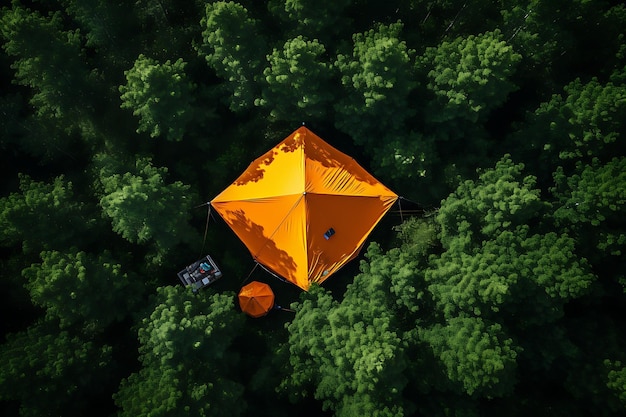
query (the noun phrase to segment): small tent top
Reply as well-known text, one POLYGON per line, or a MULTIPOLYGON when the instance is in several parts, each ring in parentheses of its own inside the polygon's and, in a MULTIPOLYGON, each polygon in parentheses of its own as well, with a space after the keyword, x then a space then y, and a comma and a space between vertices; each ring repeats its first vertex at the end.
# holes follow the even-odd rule
POLYGON ((305 127, 300 127, 269 151, 252 162, 246 170, 228 187, 210 202, 213 207, 247 247, 256 261, 275 273, 305 290, 314 282, 321 283, 357 255, 368 235, 397 199, 397 195, 372 176, 352 158, 336 149, 305 127))
POLYGON ((239 304, 243 312, 254 318, 258 318, 266 315, 274 306, 275 295, 268 284, 257 281, 253 281, 243 287, 242 287, 238 295, 239 304))

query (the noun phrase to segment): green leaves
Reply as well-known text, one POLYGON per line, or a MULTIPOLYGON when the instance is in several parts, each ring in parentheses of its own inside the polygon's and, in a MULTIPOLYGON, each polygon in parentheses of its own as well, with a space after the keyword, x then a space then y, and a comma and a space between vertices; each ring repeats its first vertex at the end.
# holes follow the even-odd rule
POLYGON ((582 296, 595 279, 586 261, 578 257, 574 249, 574 240, 567 236, 550 233, 543 235, 529 235, 527 227, 521 226, 513 231, 505 231, 492 240, 486 241, 475 251, 468 251, 461 245, 454 244, 438 259, 433 261, 434 268, 426 271, 426 279, 431 283, 429 287, 440 309, 448 319, 462 313, 473 315, 492 317, 500 311, 518 315, 520 323, 538 323, 555 320, 562 315, 562 307, 565 301, 582 296))
POLYGON ((509 155, 505 155, 496 165, 494 169, 489 169, 482 173, 476 182, 468 180, 459 185, 456 191, 444 200, 436 218, 441 225, 441 239, 444 246, 448 246, 452 238, 470 235, 472 240, 480 242, 481 238, 488 238, 496 236, 501 232, 529 222, 531 218, 537 217, 546 206, 539 198, 540 192, 534 188, 536 180, 533 176, 522 176, 523 164, 514 164, 509 155))
POLYGON ((556 186, 552 189, 559 200, 560 206, 554 213, 558 225, 573 231, 582 236, 597 248, 593 257, 620 256, 626 243, 626 236, 621 226, 624 221, 624 208, 626 204, 626 158, 612 158, 608 163, 603 164, 595 157, 590 165, 579 165, 578 173, 566 178, 562 169, 558 169, 555 174, 556 186))
POLYGON ((325 47, 316 40, 309 41, 301 35, 285 42, 282 50, 276 49, 268 56, 269 66, 263 72, 266 83, 261 99, 254 102, 260 106, 267 107, 271 118, 275 120, 287 121, 294 125, 301 121, 322 122, 328 115, 328 110, 333 99, 331 84, 333 73, 332 65, 324 61, 325 47))
POLYGON ((154 310, 143 320, 139 331, 141 370, 123 381, 114 399, 121 408, 120 416, 239 416, 244 411, 243 386, 233 380, 237 367, 237 357, 231 352, 234 339, 239 333, 245 317, 234 309, 233 294, 205 294, 205 298, 192 294, 191 289, 179 287, 159 287, 154 310))
POLYGON ((475 36, 471 35, 466 38, 457 38, 451 42, 444 41, 439 46, 427 49, 418 62, 418 66, 427 71, 429 89, 434 93, 436 98, 428 112, 429 121, 439 123, 466 121, 474 123, 484 120, 492 109, 496 108, 504 102, 508 94, 516 89, 510 79, 517 64, 521 58, 505 41, 501 32, 497 30, 475 36))
POLYGON ((319 39, 331 39, 334 34, 343 30, 344 20, 344 11, 350 4, 350 0, 339 0, 322 4, 313 0, 289 0, 285 1, 273 0, 269 0, 267 8, 275 15, 281 18, 281 23, 289 28, 288 33, 293 34, 306 34, 319 39))
POLYGON ((192 92, 196 86, 186 78, 185 70, 186 63, 180 58, 173 63, 169 60, 162 64, 141 54, 135 62, 133 68, 125 72, 127 84, 119 87, 122 103, 121 107, 133 110, 133 114, 139 117, 139 126, 136 133, 148 132, 151 137, 163 136, 170 141, 182 141, 187 125, 194 117, 192 92))
POLYGON ((62 415, 71 415, 76 413, 88 404, 93 397, 92 389, 95 384, 101 384, 107 381, 106 368, 112 358, 111 346, 100 345, 88 340, 84 340, 65 331, 58 331, 52 321, 36 323, 26 331, 8 336, 7 341, 0 348, 0 401, 18 400, 20 404, 20 415, 27 417, 62 415))
POLYGON ((379 24, 374 29, 353 35, 353 53, 338 54, 335 65, 341 74, 341 80, 345 94, 334 107, 337 113, 336 126, 342 131, 350 135, 355 143, 364 147, 370 155, 375 155, 379 166, 383 167, 388 175, 399 176, 420 176, 431 161, 431 145, 423 136, 410 131, 410 119, 415 115, 416 109, 410 105, 409 97, 417 84, 412 66, 412 60, 414 53, 400 37, 403 25, 401 22, 388 25, 379 24))
POLYGON ((622 133, 625 127, 626 113, 626 87, 610 83, 602 84, 596 79, 584 83, 578 79, 566 85, 564 94, 556 94, 547 102, 541 104, 530 118, 527 129, 519 133, 519 140, 539 153, 540 163, 547 164, 553 169, 560 164, 565 164, 569 169, 574 161, 582 160, 588 163, 595 157, 607 161, 619 151, 622 133))
POLYGON ((518 348, 514 345, 512 340, 504 334, 500 325, 496 324, 487 324, 481 318, 473 317, 456 317, 451 319, 444 325, 437 324, 431 328, 420 332, 420 336, 432 347, 433 351, 445 368, 448 378, 454 383, 458 384, 463 391, 469 394, 491 397, 503 396, 513 391, 515 382, 516 360, 518 348))
POLYGON ((202 43, 199 49, 199 53, 204 56, 208 65, 213 69, 218 76, 226 80, 225 86, 226 100, 231 111, 240 111, 250 108, 259 94, 259 87, 257 83, 261 75, 266 49, 265 41, 261 33, 260 22, 249 16, 248 10, 239 3, 233 2, 218 1, 206 5, 206 14, 200 22, 203 30, 202 35, 202 43))
POLYGON ((142 285, 138 277, 124 273, 121 265, 112 258, 110 252, 95 256, 74 249, 68 253, 50 251, 41 253, 42 263, 33 265, 23 271, 23 275, 27 280, 27 287, 34 303, 45 308, 48 319, 58 320, 61 328, 67 328, 77 324, 88 334, 104 330, 112 323, 121 320, 131 314, 132 310, 141 299, 142 285))
POLYGON ((389 129, 394 130, 401 128, 407 117, 411 115, 407 105, 408 94, 415 85, 410 64, 410 60, 413 53, 399 37, 403 25, 399 23, 388 25, 379 25, 374 29, 353 36, 353 54, 338 54, 336 65, 342 75, 341 81, 348 95, 335 107, 341 116, 337 124, 344 131, 352 134, 357 144, 365 145, 376 144, 376 135, 389 129), (354 117, 360 117, 360 123, 355 121, 354 117), (374 116, 370 121, 366 115, 374 116))
POLYGON ((403 374, 407 364, 402 341, 396 330, 393 317, 387 307, 381 280, 375 280, 378 285, 368 282, 369 275, 361 275, 349 288, 345 298, 340 304, 333 300, 330 294, 319 287, 313 286, 296 307, 297 313, 293 322, 287 326, 289 333, 290 364, 293 368, 290 378, 282 384, 282 389, 292 391, 291 395, 297 399, 299 390, 312 391, 317 399, 322 400, 325 408, 335 410, 337 416, 350 416, 357 410, 377 410, 374 415, 383 416, 402 415, 404 406, 400 394, 407 381, 403 374), (311 329, 316 329, 315 333, 311 333, 311 329))
POLYGON ((52 13, 47 17, 16 5, 11 9, 4 9, 0 26, 2 35, 8 41, 3 45, 6 53, 15 58, 12 67, 15 71, 16 81, 20 84, 32 88, 33 92, 31 102, 37 110, 38 115, 64 119, 70 125, 81 121, 89 105, 89 69, 85 64, 79 31, 62 31, 62 16, 60 12, 52 13))
POLYGON ((159 252, 157 258, 166 253, 179 242, 188 238, 192 231, 188 224, 189 210, 192 202, 189 196, 189 187, 178 181, 167 184, 164 178, 168 169, 154 167, 149 158, 138 158, 132 172, 119 173, 122 168, 110 157, 99 155, 101 167, 99 173, 99 181, 103 189, 100 201, 103 211, 112 221, 114 231, 132 243, 154 242, 159 252))
POLYGON ((21 193, 14 193, 0 199, 0 242, 6 247, 17 245, 21 243, 25 252, 38 252, 44 249, 59 248, 69 248, 77 238, 89 240, 88 234, 90 230, 96 223, 95 212, 89 209, 87 205, 77 200, 74 195, 73 184, 61 176, 56 178, 50 183, 34 181, 28 175, 19 175, 21 193))
POLYGON ((607 386, 616 393, 622 405, 626 405, 626 367, 623 367, 621 362, 619 361, 612 362, 607 360, 604 364, 611 368, 608 374, 608 379, 607 386))
POLYGON ((407 385, 409 372, 420 367, 407 352, 416 350, 415 326, 425 304, 423 278, 418 267, 420 261, 424 261, 425 254, 396 249, 384 252, 373 242, 367 250, 367 261, 361 261, 361 272, 348 287, 342 300, 338 302, 325 290, 314 285, 294 307, 297 312, 295 318, 287 327, 289 332, 290 376, 280 387, 295 399, 310 393, 327 408, 335 411, 337 416, 350 416, 357 412, 370 412, 380 416, 408 415, 415 406, 401 394, 407 385))

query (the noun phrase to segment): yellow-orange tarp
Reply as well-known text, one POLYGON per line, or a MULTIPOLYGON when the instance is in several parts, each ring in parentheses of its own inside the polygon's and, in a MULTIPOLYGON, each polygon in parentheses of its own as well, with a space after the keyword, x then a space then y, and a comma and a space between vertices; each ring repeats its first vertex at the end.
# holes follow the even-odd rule
POLYGON ((301 127, 273 148, 257 159, 228 187, 210 202, 213 207, 247 247, 255 260, 275 273, 305 290, 309 288, 311 282, 321 283, 357 255, 368 235, 397 199, 397 195, 382 184, 350 157, 334 148, 305 127, 301 127))

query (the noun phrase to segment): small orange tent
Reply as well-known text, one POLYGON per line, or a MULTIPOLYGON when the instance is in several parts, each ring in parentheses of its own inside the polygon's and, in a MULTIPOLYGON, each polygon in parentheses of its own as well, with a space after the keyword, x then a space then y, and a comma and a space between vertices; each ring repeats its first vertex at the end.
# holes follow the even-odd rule
POLYGON ((238 297, 240 306, 243 312, 244 312, 250 316, 256 318, 264 316, 273 308, 275 296, 269 285, 258 281, 253 281, 241 288, 238 297))
POLYGON ((321 283, 358 254, 368 235, 397 199, 397 195, 382 184, 350 157, 334 148, 305 127, 301 127, 269 151, 257 159, 228 187, 209 203, 213 207, 247 247, 256 261, 275 273, 306 291, 312 282, 321 283))

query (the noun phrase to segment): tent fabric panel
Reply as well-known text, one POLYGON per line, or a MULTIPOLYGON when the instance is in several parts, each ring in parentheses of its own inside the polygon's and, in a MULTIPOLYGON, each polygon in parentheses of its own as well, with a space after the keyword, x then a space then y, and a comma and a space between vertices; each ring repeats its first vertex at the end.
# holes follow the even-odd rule
POLYGON ((396 201, 398 197, 363 197, 307 194, 308 238, 307 252, 308 256, 308 282, 321 283, 358 254, 365 241, 375 226, 396 201), (323 235, 332 227, 334 234, 328 238, 323 235))
POLYGON ((290 282, 302 288, 308 287, 307 274, 307 230, 305 198, 301 195, 297 203, 284 218, 274 231, 270 242, 254 255, 256 260, 278 275, 290 282), (277 252, 285 255, 287 256, 277 256, 277 252))
POLYGON ((240 176, 227 188, 214 198, 211 202, 218 202, 246 200, 286 195, 301 194, 304 190, 304 152, 302 138, 296 136, 298 132, 294 132, 283 141, 260 157, 254 160, 240 176))
POLYGON ((304 205, 301 201, 302 195, 280 197, 260 199, 252 201, 240 201, 219 203, 213 202, 212 206, 235 233, 248 249, 253 257, 260 263, 266 266, 279 275, 295 283, 298 275, 306 274, 306 231, 304 205))
POLYGON ((395 194, 364 169, 351 157, 335 148, 306 128, 303 127, 297 130, 306 138, 304 142, 305 174, 305 191, 309 193, 377 196, 383 195, 390 196, 395 196, 395 194))

